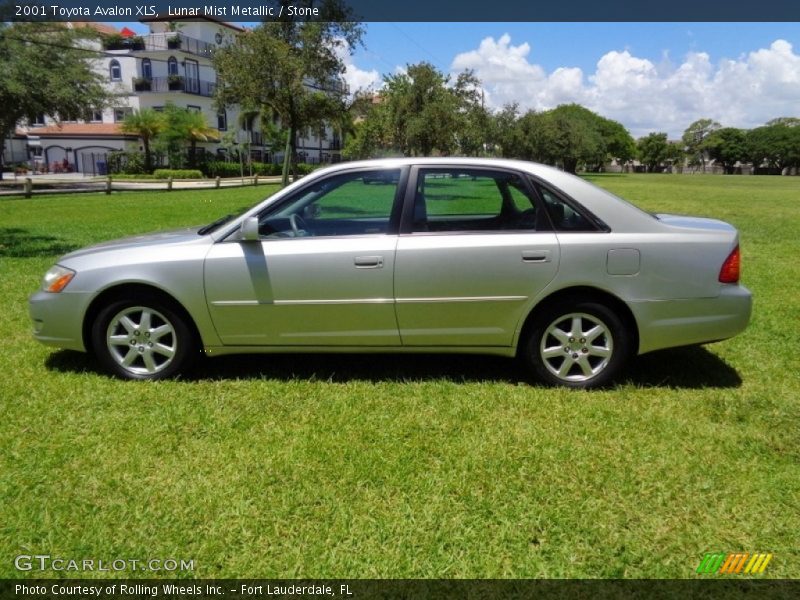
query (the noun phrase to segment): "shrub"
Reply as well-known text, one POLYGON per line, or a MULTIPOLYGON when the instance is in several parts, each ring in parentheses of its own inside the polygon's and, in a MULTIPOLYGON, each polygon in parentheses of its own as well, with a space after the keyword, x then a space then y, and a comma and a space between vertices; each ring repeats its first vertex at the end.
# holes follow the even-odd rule
POLYGON ((108 173, 113 175, 116 174, 140 174, 145 173, 144 164, 144 154, 134 151, 129 152, 121 151, 113 151, 108 153, 107 161, 108 163, 108 173))
POLYGON ((235 177, 240 175, 240 167, 239 163, 233 163, 221 161, 207 161, 204 166, 204 171, 207 177, 235 177))
POLYGON ((144 174, 114 174, 112 176, 114 180, 149 180, 151 181, 155 179, 154 175, 144 174))
POLYGON ((281 174, 281 165, 277 165, 269 163, 255 162, 251 164, 245 163, 241 166, 239 162, 209 161, 204 165, 204 170, 209 177, 240 177, 242 173, 246 176, 250 176, 251 170, 253 175, 264 176, 273 176, 281 174))
POLYGON ((167 179, 171 177, 174 179, 202 179, 203 175, 201 171, 194 169, 156 169, 152 175, 157 179, 167 179))
POLYGON ((299 175, 304 176, 309 174, 318 167, 314 165, 306 163, 298 163, 296 166, 296 173, 299 175))
MULTIPOLYGON (((203 166, 205 174, 209 177, 240 177, 242 173, 246 176, 250 176, 252 166, 252 174, 260 176, 282 176, 282 164, 255 162, 251 164, 245 163, 241 166, 239 162, 209 161, 203 166)), ((299 163, 295 166, 297 175, 302 176, 306 175, 312 172, 318 166, 305 163, 299 163)))

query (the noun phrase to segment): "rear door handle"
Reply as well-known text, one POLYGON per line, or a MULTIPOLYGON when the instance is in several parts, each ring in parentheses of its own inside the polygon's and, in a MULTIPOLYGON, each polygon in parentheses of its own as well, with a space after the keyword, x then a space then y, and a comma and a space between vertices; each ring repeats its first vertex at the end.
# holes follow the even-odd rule
POLYGON ((354 264, 356 268, 360 268, 364 269, 369 268, 383 268, 383 256, 358 256, 354 258, 354 264))
POLYGON ((550 250, 526 250, 522 252, 522 261, 532 263, 542 263, 550 261, 550 250))

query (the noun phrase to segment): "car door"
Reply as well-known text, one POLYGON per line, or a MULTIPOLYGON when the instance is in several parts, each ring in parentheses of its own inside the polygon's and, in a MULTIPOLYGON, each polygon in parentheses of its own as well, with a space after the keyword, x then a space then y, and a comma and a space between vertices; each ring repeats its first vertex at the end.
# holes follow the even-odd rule
POLYGON ((510 170, 446 166, 416 167, 412 170, 397 250, 395 270, 396 311, 402 344, 410 346, 508 346, 512 344, 515 330, 531 301, 555 276, 559 262, 559 245, 545 212, 525 176, 510 170))
POLYGON ((396 346, 400 343, 393 303, 393 275, 400 211, 401 169, 370 169, 350 171, 314 181, 277 205, 269 207, 259 215, 260 240, 255 242, 227 241, 215 244, 206 259, 204 276, 208 306, 220 339, 227 345, 332 346, 396 346))

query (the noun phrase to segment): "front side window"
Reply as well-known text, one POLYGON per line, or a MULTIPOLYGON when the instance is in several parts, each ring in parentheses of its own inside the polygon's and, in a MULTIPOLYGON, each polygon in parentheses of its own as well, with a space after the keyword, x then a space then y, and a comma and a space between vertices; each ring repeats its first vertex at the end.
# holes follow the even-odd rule
POLYGON ((468 232, 548 229, 539 214, 522 177, 514 173, 473 169, 421 169, 418 176, 414 204, 412 232, 468 232))
POLYGON ((142 61, 142 77, 147 80, 152 80, 152 66, 150 58, 143 58, 142 61))
POLYGON ((168 75, 173 75, 178 76, 178 64, 176 59, 174 56, 170 56, 167 61, 168 71, 168 75))
POLYGON ((319 236, 341 236, 386 234, 390 227, 400 175, 400 169, 388 169, 347 173, 327 178, 304 189, 287 201, 270 210, 260 218, 260 232, 264 238, 277 238, 319 236))
POLYGON ((111 60, 109 64, 110 78, 113 81, 121 81, 121 67, 119 61, 115 60, 111 60))

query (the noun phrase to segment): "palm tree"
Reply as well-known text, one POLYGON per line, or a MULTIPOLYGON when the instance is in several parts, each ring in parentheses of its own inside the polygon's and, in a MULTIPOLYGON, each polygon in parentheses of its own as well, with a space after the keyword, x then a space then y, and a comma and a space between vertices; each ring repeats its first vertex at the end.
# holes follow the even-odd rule
POLYGON ((196 162, 196 148, 197 142, 217 141, 221 138, 218 130, 210 126, 201 112, 187 110, 183 117, 181 125, 185 133, 185 137, 190 143, 190 167, 194 169, 196 162))
POLYGON ((151 140, 164 130, 166 126, 166 122, 162 114, 150 108, 146 108, 130 113, 123 121, 120 128, 122 132, 137 135, 142 141, 145 156, 144 160, 146 173, 150 173, 152 169, 150 144, 151 140))
POLYGON ((183 144, 188 141, 191 147, 190 166, 194 168, 197 142, 217 140, 221 137, 219 131, 209 126, 203 114, 200 112, 178 107, 171 103, 167 103, 164 109, 166 126, 160 137, 164 143, 170 156, 170 167, 175 168, 174 161, 182 152, 183 144))

